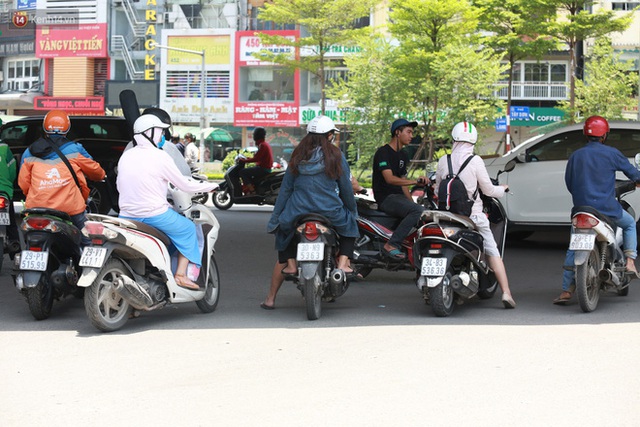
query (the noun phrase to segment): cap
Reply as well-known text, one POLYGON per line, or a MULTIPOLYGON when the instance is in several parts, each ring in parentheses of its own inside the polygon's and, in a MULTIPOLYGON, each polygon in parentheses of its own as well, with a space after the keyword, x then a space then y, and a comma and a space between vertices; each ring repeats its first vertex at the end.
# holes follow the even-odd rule
POLYGON ((415 121, 410 122, 403 118, 401 118, 394 121, 391 126, 391 134, 393 138, 395 131, 396 130, 400 127, 405 126, 410 126, 414 128, 418 126, 418 123, 415 121))

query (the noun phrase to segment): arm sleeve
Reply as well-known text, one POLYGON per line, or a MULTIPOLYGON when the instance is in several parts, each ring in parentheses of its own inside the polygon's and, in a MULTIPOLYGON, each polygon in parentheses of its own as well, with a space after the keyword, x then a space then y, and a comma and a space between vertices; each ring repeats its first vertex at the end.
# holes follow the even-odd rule
POLYGON ((503 196, 505 192, 505 188, 501 186, 495 186, 491 181, 484 163, 480 157, 476 156, 471 162, 476 172, 476 178, 480 189, 486 196, 499 198, 503 196))
POLYGON ((638 171, 620 151, 616 155, 616 159, 617 167, 631 180, 637 183, 640 183, 640 171, 638 171))
POLYGON ((569 158, 565 172, 565 184, 567 189, 571 194, 572 192, 572 173, 571 173, 573 166, 573 155, 569 157, 569 158))
POLYGON ((11 151, 8 146, 6 146, 5 157, 7 163, 8 175, 9 180, 13 183, 15 181, 17 174, 17 168, 16 161, 11 151))
POLYGON ((349 166, 343 154, 342 156, 342 174, 338 180, 340 198, 341 198, 346 208, 350 211, 355 214, 357 213, 355 198, 353 194, 353 187, 351 183, 351 174, 349 166))
POLYGON ((95 181, 99 181, 105 178, 105 172, 98 162, 91 159, 92 157, 86 158, 82 155, 73 160, 77 160, 77 163, 84 175, 90 180, 95 181))
POLYGON ((293 183, 294 179, 293 174, 288 168, 285 173, 273 211, 271 217, 267 226, 267 231, 270 233, 274 232, 278 227, 278 223, 279 217, 286 205, 293 191, 293 183))
POLYGON ((18 184, 26 197, 30 189, 31 181, 31 164, 25 162, 20 169, 18 180, 18 184))
POLYGON ((165 153, 166 157, 161 160, 163 161, 162 168, 162 176, 180 190, 190 192, 207 192, 211 191, 217 187, 217 184, 213 183, 196 181, 189 177, 183 175, 173 162, 169 155, 165 153))

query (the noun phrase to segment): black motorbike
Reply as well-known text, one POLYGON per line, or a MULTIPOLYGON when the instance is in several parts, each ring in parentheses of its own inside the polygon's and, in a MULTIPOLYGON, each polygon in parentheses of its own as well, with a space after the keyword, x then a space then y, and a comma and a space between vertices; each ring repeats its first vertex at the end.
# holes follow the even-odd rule
POLYGON ((17 237, 17 232, 15 228, 15 224, 11 222, 16 220, 13 217, 12 200, 5 194, 0 192, 0 270, 2 269, 3 259, 5 253, 9 254, 10 258, 14 260, 15 253, 20 252, 20 243, 14 236, 12 239, 9 229, 13 227, 13 234, 17 237))
POLYGON ((21 214, 23 218, 21 226, 23 237, 23 250, 14 258, 15 284, 18 290, 25 296, 31 313, 36 320, 43 320, 50 316, 54 299, 59 299, 68 295, 82 296, 84 290, 77 287, 79 264, 81 253, 81 232, 72 224, 70 215, 60 211, 44 208, 25 209, 21 214))
POLYGON ((259 180, 256 185, 255 192, 244 194, 240 180, 240 171, 245 168, 245 163, 239 161, 239 156, 235 164, 226 171, 223 181, 216 190, 212 191, 212 200, 214 205, 221 210, 227 210, 234 204, 252 204, 265 205, 263 204, 275 205, 275 204, 285 172, 281 171, 272 172, 259 180))
POLYGON ((297 243, 297 273, 285 279, 294 281, 304 297, 308 320, 316 320, 321 316, 323 300, 332 301, 346 292, 349 283, 344 272, 336 268, 336 256, 338 255, 339 237, 328 219, 321 215, 315 214, 302 215, 298 220, 295 235, 297 243))

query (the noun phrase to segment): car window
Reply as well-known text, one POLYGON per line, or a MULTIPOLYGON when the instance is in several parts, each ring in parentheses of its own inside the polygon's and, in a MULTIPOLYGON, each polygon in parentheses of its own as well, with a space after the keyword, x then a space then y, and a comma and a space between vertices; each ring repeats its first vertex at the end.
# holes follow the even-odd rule
POLYGON ((636 153, 640 153, 640 130, 628 129, 612 129, 606 141, 606 144, 618 149, 627 157, 634 157, 636 153))
POLYGON ((0 136, 0 140, 7 144, 9 147, 23 145, 29 144, 25 140, 27 134, 28 124, 23 125, 9 126, 3 128, 0 136))
POLYGON ((531 148, 527 150, 527 158, 531 161, 552 161, 567 160, 572 153, 583 146, 584 146, 585 140, 581 130, 576 130, 553 136, 543 140, 531 148))

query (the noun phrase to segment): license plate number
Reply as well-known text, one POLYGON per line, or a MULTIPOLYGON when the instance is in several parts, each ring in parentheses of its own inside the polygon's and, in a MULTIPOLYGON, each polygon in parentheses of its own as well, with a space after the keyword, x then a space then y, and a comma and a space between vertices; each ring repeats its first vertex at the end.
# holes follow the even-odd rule
POLYGON ((106 248, 86 247, 83 250, 80 261, 79 260, 79 265, 83 267, 89 267, 100 268, 104 263, 108 251, 106 248))
POLYGON ((427 257, 422 259, 421 268, 421 276, 439 277, 443 277, 446 273, 447 263, 447 258, 429 258, 427 257))
POLYGON ((592 250, 594 246, 595 240, 595 234, 587 234, 573 233, 571 236, 569 248, 571 250, 592 250))
POLYGON ((20 270, 26 270, 45 271, 47 267, 48 261, 48 252, 44 252, 32 251, 25 250, 21 252, 20 265, 20 270))
POLYGON ((297 255, 296 259, 299 261, 319 261, 323 260, 324 256, 324 243, 299 243, 297 247, 297 255))
POLYGON ((10 217, 8 212, 0 212, 0 225, 10 225, 10 217))

